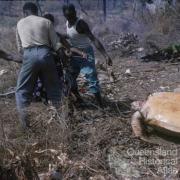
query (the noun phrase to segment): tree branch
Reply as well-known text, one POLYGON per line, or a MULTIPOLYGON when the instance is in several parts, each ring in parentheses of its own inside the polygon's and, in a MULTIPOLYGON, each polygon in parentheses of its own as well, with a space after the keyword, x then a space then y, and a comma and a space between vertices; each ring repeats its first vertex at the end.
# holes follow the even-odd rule
POLYGON ((88 16, 88 14, 84 9, 81 3, 81 0, 77 0, 78 3, 80 7, 82 12, 87 16, 88 16))
POLYGON ((6 61, 9 61, 10 63, 10 61, 18 63, 22 63, 22 59, 21 61, 16 55, 10 55, 8 54, 4 51, 0 49, 0 58, 6 61))

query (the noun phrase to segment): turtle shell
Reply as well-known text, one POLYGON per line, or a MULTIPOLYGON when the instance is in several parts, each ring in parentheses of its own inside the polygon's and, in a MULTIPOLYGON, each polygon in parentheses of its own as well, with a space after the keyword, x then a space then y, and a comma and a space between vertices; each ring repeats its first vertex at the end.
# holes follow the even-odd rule
POLYGON ((180 133, 180 93, 176 92, 163 92, 161 93, 155 93, 149 96, 147 101, 146 102, 143 106, 141 110, 141 112, 144 117, 144 121, 146 125, 152 126, 157 129, 163 130, 167 130, 173 133, 180 133))

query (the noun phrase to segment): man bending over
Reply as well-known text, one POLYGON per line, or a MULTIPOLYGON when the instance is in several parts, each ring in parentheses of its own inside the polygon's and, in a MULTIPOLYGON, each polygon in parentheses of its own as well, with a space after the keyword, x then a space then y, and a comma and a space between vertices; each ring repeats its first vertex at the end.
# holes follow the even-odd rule
POLYGON ((98 82, 96 70, 95 66, 95 62, 94 51, 91 45, 91 41, 95 46, 102 54, 106 60, 106 61, 108 65, 112 65, 112 61, 108 54, 106 52, 103 46, 100 42, 92 33, 87 23, 83 20, 78 18, 76 14, 75 6, 72 4, 67 5, 63 6, 63 13, 65 17, 67 20, 67 37, 73 47, 80 49, 85 52, 88 55, 87 60, 83 61, 81 57, 72 57, 71 63, 72 71, 72 76, 73 80, 72 85, 72 92, 80 99, 77 99, 81 102, 82 100, 79 94, 78 89, 77 82, 76 80, 80 72, 84 74, 87 81, 89 85, 89 91, 94 94, 97 101, 100 106, 102 106, 102 101, 99 84, 98 82))
POLYGON ((46 90, 48 99, 51 101, 52 105, 56 107, 60 105, 61 95, 61 90, 62 88, 59 82, 55 64, 51 50, 58 51, 61 45, 51 22, 44 18, 38 16, 38 10, 37 6, 33 3, 26 3, 23 7, 23 12, 25 17, 18 22, 17 27, 17 43, 19 51, 23 53, 23 64, 17 81, 16 98, 17 108, 20 115, 21 125, 22 123, 23 128, 30 128, 30 123, 28 119, 27 112, 26 113, 27 108, 30 104, 32 97, 33 92, 38 76, 42 81, 46 90))

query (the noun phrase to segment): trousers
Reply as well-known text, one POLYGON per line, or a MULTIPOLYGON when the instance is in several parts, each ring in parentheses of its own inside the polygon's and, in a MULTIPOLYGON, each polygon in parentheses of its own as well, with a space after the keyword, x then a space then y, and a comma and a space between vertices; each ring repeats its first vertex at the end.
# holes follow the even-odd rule
POLYGON ((93 46, 89 46, 89 47, 81 49, 83 51, 88 55, 87 59, 83 59, 82 57, 74 56, 72 58, 70 64, 71 70, 71 74, 72 84, 71 86, 72 90, 76 90, 78 87, 77 82, 77 78, 79 74, 80 73, 84 74, 88 85, 88 91, 94 94, 100 92, 100 88, 95 65, 95 60, 94 51, 92 47, 93 46))
POLYGON ((62 89, 61 85, 59 82, 58 76, 55 63, 51 51, 51 49, 45 46, 38 46, 36 47, 28 48, 24 50, 23 58, 23 62, 18 78, 17 82, 16 95, 16 99, 17 109, 20 115, 21 122, 23 126, 25 126, 29 123, 27 120, 26 109, 30 104, 32 100, 32 96, 38 77, 40 78, 44 85, 47 93, 47 97, 52 103, 56 104, 60 103, 61 99, 62 89))

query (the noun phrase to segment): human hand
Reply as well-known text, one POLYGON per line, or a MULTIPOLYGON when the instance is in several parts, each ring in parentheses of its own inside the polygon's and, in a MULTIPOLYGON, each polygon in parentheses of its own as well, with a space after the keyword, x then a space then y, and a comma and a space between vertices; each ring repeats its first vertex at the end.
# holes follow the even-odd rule
POLYGON ((69 57, 72 56, 72 52, 69 50, 65 50, 66 57, 67 56, 69 57))
POLYGON ((82 53, 82 57, 85 59, 89 58, 88 57, 87 53, 83 52, 82 53))

